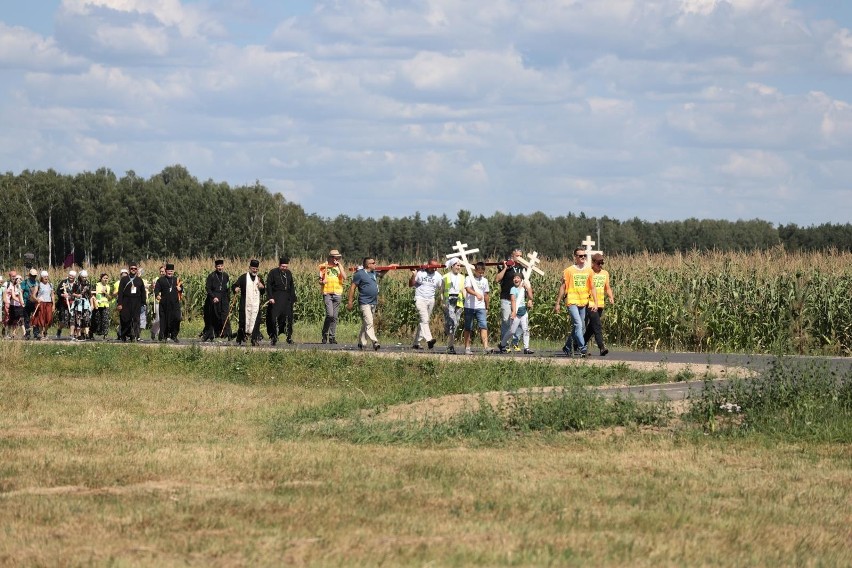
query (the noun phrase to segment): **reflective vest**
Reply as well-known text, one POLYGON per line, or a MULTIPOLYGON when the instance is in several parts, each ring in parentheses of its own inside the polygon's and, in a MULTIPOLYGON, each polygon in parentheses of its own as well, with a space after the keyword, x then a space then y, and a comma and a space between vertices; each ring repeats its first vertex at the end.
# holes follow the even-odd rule
POLYGON ((322 280, 322 294, 334 294, 343 295, 343 285, 345 278, 344 269, 342 265, 331 265, 324 263, 319 266, 319 273, 322 280))
POLYGON ((465 291, 464 285, 465 277, 465 273, 454 274, 450 271, 443 276, 444 282, 444 293, 447 300, 447 304, 449 307, 452 296, 456 296, 456 307, 463 307, 465 291))
MULTIPOLYGON (((587 285, 589 288, 593 287, 596 291, 598 301, 595 307, 599 308, 603 308, 605 303, 605 287, 609 280, 609 274, 606 270, 602 270, 596 274, 593 270, 589 276, 587 285)), ((593 305, 593 300, 590 296, 590 305, 593 305)))
POLYGON ((572 265, 565 269, 563 273, 563 278, 565 283, 566 291, 565 299, 566 305, 586 306, 589 302, 590 293, 587 282, 589 274, 592 272, 590 268, 586 267, 579 269, 572 265))
POLYGON ((100 282, 96 283, 96 302, 98 308, 105 308, 109 306, 109 297, 110 287, 107 283, 106 285, 100 282))

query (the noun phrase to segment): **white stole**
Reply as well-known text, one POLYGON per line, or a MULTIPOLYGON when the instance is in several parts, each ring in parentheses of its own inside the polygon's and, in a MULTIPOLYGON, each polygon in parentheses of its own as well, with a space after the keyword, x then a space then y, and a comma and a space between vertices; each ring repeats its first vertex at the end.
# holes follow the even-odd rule
POLYGON ((246 273, 246 288, 243 292, 245 300, 245 320, 246 324, 245 331, 249 334, 253 332, 256 320, 259 315, 260 307, 260 291, 258 287, 259 281, 259 276, 258 274, 252 282, 251 273, 246 273))

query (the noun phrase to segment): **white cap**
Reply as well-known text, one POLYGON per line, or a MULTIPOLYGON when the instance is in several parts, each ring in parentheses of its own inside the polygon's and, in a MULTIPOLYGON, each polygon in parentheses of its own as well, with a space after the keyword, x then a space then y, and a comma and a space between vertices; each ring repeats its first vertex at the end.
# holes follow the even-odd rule
POLYGON ((48 277, 49 275, 49 273, 48 272, 43 270, 40 274, 41 277, 48 277))
POLYGON ((88 277, 88 274, 86 270, 82 270, 79 274, 79 275, 81 278, 85 278, 88 277))
POLYGON ((77 272, 73 270, 72 270, 68 272, 68 276, 77 276, 77 272))
POLYGON ((126 268, 121 268, 120 273, 123 274, 129 274, 129 270, 126 268))

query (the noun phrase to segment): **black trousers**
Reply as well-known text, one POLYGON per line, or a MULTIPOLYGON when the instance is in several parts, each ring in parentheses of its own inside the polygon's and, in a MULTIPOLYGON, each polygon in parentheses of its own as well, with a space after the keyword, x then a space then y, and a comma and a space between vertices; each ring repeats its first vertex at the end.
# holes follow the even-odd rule
POLYGON ((595 312, 587 308, 586 313, 586 329, 584 333, 584 340, 587 346, 590 338, 594 335, 596 344, 600 350, 605 349, 602 331, 602 324, 601 322, 604 310, 603 308, 598 308, 595 312))
POLYGON ((137 301, 133 301, 123 304, 119 317, 120 322, 119 335, 119 339, 126 341, 135 341, 139 338, 140 332, 140 320, 141 302, 137 301))

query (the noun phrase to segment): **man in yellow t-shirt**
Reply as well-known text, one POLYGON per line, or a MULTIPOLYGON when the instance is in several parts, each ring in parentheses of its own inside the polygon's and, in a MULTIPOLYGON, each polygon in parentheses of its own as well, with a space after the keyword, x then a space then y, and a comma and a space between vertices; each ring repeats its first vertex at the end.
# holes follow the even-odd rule
POLYGON ((604 270, 604 256, 600 253, 595 253, 592 257, 592 270, 588 278, 587 285, 592 297, 586 315, 586 330, 584 334, 584 340, 587 345, 590 339, 594 334, 596 343, 600 351, 600 356, 606 356, 609 351, 604 345, 601 321, 603 315, 605 302, 603 298, 608 297, 610 305, 614 303, 614 298, 610 283, 610 277, 608 271, 604 270))
POLYGON ((564 270, 560 288, 554 310, 558 314, 560 310, 562 301, 565 297, 565 302, 573 323, 573 330, 567 337, 562 350, 565 355, 570 357, 576 355, 584 358, 587 354, 587 349, 584 339, 584 325, 586 309, 589 302, 589 292, 587 284, 588 277, 591 270, 585 266, 587 253, 581 246, 574 250, 574 265, 570 266, 564 270))
POLYGON ((325 263, 319 265, 319 280, 322 290, 326 313, 322 331, 322 343, 336 344, 336 330, 338 319, 339 308, 342 298, 346 276, 341 261, 342 256, 337 249, 331 249, 325 263))

